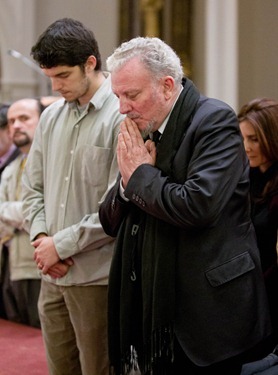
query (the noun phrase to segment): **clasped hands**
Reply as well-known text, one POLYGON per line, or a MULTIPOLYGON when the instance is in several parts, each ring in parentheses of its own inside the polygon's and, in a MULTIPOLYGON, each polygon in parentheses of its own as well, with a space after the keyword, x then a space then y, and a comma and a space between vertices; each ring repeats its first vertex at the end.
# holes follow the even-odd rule
POLYGON ((38 268, 42 271, 43 274, 48 274, 54 278, 61 278, 67 273, 70 266, 74 264, 72 258, 68 258, 62 261, 59 257, 54 244, 53 238, 45 235, 39 235, 37 239, 31 243, 35 248, 34 255, 34 259, 37 264, 38 268))
POLYGON ((155 165, 156 157, 156 147, 154 143, 150 140, 144 141, 136 123, 130 118, 126 117, 120 126, 120 132, 118 138, 117 153, 117 157, 119 169, 122 177, 122 183, 124 188, 125 188, 131 176, 134 172, 140 165, 145 164, 155 165))

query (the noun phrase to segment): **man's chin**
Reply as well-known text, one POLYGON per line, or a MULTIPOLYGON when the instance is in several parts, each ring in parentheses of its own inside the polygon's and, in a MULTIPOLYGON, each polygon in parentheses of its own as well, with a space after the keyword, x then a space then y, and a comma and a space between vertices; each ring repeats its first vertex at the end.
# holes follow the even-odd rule
POLYGON ((138 118, 131 118, 131 119, 136 125, 141 134, 144 139, 153 131, 154 123, 152 122, 148 122, 145 120, 138 118))
POLYGON ((141 134, 144 139, 148 137, 152 131, 153 130, 153 126, 152 124, 148 124, 144 129, 140 129, 139 125, 138 127, 141 134))
POLYGON ((30 144, 31 143, 30 140, 24 139, 25 140, 21 139, 23 140, 18 139, 17 141, 16 138, 13 142, 18 148, 26 146, 30 144))
POLYGON ((75 101, 76 100, 78 99, 76 98, 72 95, 72 94, 68 92, 69 93, 64 93, 60 95, 66 100, 66 101, 70 103, 75 101))

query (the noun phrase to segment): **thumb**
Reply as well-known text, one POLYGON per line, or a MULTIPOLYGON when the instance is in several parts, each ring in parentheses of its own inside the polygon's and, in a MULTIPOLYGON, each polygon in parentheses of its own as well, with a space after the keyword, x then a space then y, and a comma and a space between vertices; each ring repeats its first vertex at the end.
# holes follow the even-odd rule
POLYGON ((74 263, 73 259, 70 257, 65 259, 64 258, 63 263, 64 263, 68 265, 69 266, 73 265, 74 263))

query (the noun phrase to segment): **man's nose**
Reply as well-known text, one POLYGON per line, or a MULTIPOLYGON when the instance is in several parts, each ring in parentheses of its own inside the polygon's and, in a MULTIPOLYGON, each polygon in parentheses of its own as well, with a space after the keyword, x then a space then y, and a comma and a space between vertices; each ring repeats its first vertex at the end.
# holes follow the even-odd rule
POLYGON ((58 91, 60 90, 62 86, 60 80, 58 79, 54 79, 52 78, 51 80, 52 90, 57 92, 58 91))
POLYGON ((129 114, 127 113, 131 112, 132 108, 128 101, 124 99, 120 99, 120 113, 123 114, 129 114))
POLYGON ((22 124, 22 121, 18 120, 20 119, 15 119, 15 120, 12 125, 13 130, 14 129, 18 129, 21 128, 22 124))

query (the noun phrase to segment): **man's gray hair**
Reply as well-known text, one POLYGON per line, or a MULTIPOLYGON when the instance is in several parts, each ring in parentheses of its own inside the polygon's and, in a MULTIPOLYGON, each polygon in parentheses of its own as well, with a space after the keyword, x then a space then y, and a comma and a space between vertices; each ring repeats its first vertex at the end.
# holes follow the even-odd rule
POLYGON ((164 76, 171 76, 175 80, 176 84, 180 84, 184 75, 180 59, 171 47, 160 39, 155 37, 137 37, 121 44, 107 60, 107 69, 111 72, 118 70, 120 68, 130 60, 135 57, 139 57, 141 61, 150 72, 154 79, 158 79, 164 76))

